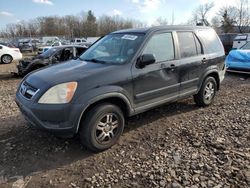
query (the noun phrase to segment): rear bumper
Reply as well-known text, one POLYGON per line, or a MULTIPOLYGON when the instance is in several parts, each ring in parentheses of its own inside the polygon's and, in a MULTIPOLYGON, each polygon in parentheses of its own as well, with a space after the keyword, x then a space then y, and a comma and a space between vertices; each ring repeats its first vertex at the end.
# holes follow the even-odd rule
POLYGON ((219 71, 219 75, 220 83, 224 80, 226 71, 226 68, 225 65, 221 71, 219 71))

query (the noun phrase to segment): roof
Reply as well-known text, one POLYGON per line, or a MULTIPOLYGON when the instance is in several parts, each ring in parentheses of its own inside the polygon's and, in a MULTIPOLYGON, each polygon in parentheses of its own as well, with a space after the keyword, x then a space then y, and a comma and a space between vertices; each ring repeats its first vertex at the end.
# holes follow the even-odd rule
POLYGON ((199 26, 192 26, 176 25, 178 26, 174 25, 170 25, 168 26, 161 26, 149 27, 143 28, 127 29, 121 30, 113 32, 114 33, 145 33, 161 30, 188 30, 203 29, 207 29, 211 27, 199 26))

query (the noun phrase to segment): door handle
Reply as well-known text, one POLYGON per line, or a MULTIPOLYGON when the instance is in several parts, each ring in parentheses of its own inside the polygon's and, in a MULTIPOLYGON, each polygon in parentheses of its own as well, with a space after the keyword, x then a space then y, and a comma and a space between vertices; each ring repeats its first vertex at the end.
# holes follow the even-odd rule
POLYGON ((205 59, 204 57, 201 61, 202 63, 206 63, 207 61, 206 57, 205 59))
POLYGON ((170 65, 170 66, 165 69, 169 71, 174 71, 177 67, 173 64, 170 65))

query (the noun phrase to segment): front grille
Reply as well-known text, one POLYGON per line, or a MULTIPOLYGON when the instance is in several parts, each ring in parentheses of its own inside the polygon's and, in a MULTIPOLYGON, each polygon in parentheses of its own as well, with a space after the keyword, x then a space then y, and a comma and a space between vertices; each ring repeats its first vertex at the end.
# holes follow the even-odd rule
POLYGON ((21 95, 27 99, 31 100, 36 94, 39 90, 40 89, 35 88, 26 82, 24 82, 21 84, 20 91, 21 95))

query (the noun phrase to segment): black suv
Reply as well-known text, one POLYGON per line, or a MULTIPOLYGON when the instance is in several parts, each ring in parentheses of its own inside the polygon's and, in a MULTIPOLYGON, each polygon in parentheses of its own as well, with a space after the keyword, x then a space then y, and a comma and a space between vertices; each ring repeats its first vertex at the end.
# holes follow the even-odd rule
POLYGON ((60 64, 40 70, 26 76, 21 83, 16 94, 16 101, 22 112, 28 121, 35 126, 66 136, 79 134, 83 144, 93 151, 102 151, 114 145, 123 131, 125 122, 124 117, 134 115, 163 104, 171 102, 191 96, 199 106, 207 106, 212 103, 216 93, 219 89, 225 73, 224 58, 224 50, 221 42, 214 30, 207 27, 169 26, 138 29, 131 29, 114 32, 109 34, 98 41, 76 60, 60 64))

